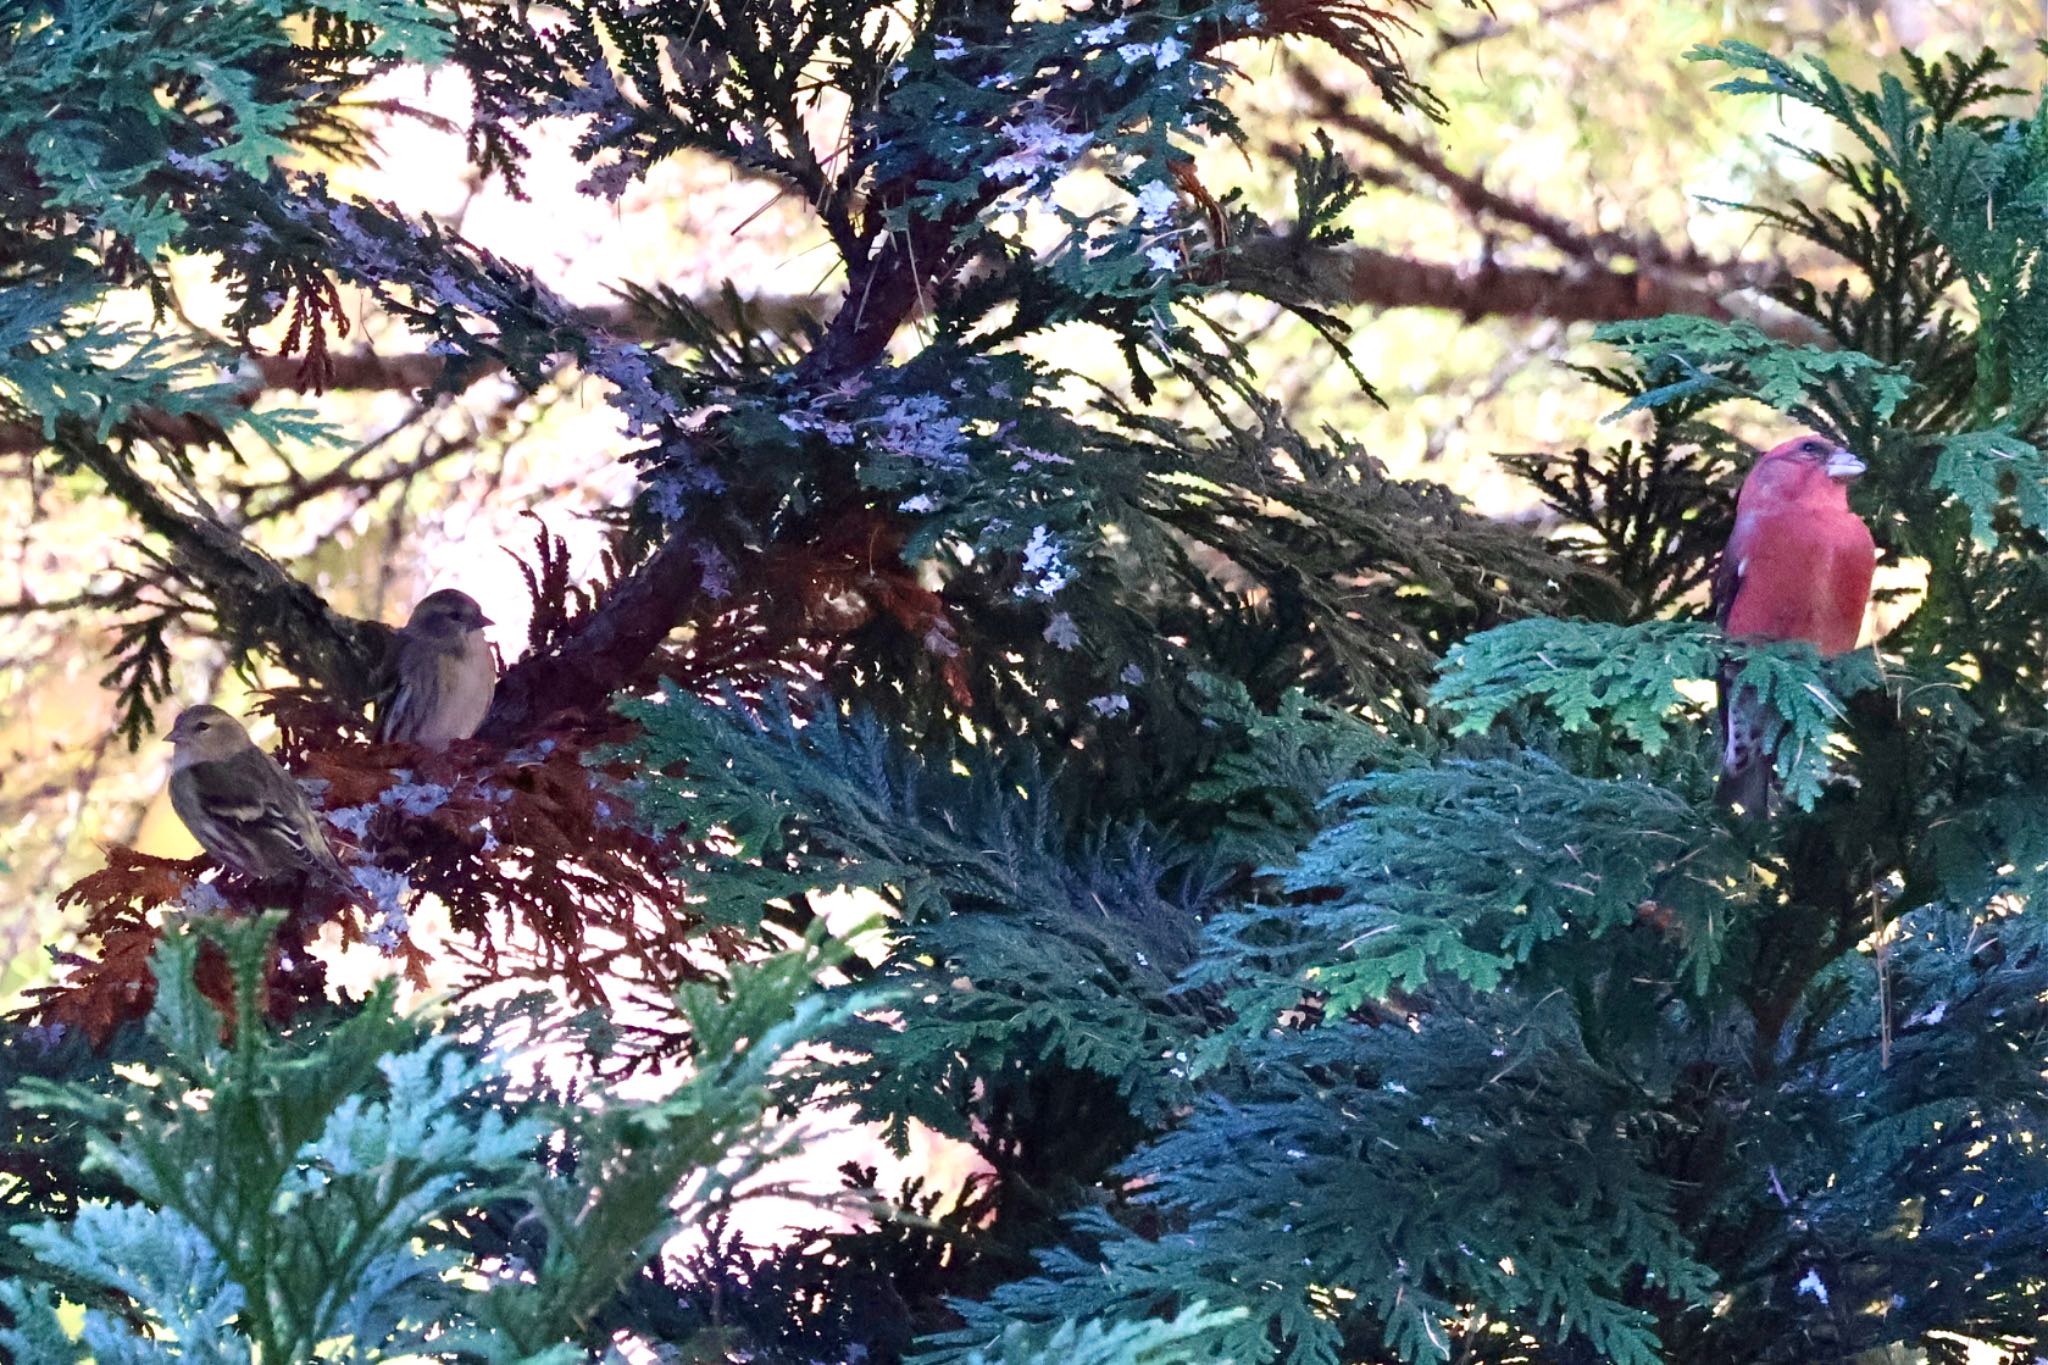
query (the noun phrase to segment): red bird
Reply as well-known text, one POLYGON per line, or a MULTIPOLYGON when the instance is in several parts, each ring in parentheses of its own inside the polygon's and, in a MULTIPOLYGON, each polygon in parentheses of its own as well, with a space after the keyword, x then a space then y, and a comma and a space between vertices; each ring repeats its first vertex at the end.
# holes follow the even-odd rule
MULTIPOLYGON (((1716 620, 1732 638, 1763 641, 1806 640, 1826 656, 1854 649, 1868 604, 1876 554, 1869 528, 1848 506, 1847 486, 1867 470, 1863 460, 1824 438, 1809 435, 1782 443, 1765 454, 1750 471, 1738 495, 1735 526, 1713 578, 1712 599, 1716 620)), ((1731 696, 1733 667, 1723 669, 1720 706, 1725 741, 1716 799, 1751 816, 1765 812, 1772 780, 1775 721, 1749 689, 1731 696)))

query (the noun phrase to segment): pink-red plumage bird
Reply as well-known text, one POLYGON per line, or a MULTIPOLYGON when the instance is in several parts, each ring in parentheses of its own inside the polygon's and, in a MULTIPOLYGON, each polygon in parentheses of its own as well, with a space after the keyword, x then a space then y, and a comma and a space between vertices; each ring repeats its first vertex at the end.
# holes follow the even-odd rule
MULTIPOLYGON (((1776 445, 1753 466, 1739 492, 1735 525, 1712 582, 1715 619, 1731 637, 1744 640, 1812 642, 1824 656, 1853 650, 1861 632, 1875 564, 1875 546, 1867 525, 1849 508, 1847 486, 1867 468, 1852 452, 1811 434, 1776 445)), ((1721 703, 1724 745, 1717 799, 1750 815, 1761 815, 1767 807, 1773 771, 1772 744, 1778 721, 1749 689, 1734 692, 1731 667, 1722 676, 1721 703)))

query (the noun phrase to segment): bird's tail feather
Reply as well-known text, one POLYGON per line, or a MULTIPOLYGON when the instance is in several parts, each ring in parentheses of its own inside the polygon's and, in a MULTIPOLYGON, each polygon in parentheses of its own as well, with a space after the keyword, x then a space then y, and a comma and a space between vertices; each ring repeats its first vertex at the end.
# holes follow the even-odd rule
POLYGON ((1715 792, 1717 804, 1751 819, 1766 817, 1775 777, 1771 740, 1775 719, 1752 687, 1735 687, 1732 668, 1724 668, 1720 682, 1720 712, 1723 746, 1720 773, 1715 792))
POLYGON ((1752 757, 1733 767, 1724 767, 1717 782, 1715 796, 1718 804, 1747 818, 1756 818, 1766 814, 1771 792, 1773 772, 1768 758, 1752 757))

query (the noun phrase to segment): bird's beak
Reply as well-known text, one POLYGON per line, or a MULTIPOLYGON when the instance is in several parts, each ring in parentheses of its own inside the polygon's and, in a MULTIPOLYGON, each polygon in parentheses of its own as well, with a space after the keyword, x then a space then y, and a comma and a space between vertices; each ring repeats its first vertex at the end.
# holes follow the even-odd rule
POLYGON ((485 616, 480 611, 476 617, 476 628, 482 628, 495 624, 492 618, 485 616))
POLYGON ((1867 472, 1867 465, 1852 452, 1844 448, 1836 448, 1830 455, 1826 468, 1827 476, 1834 482, 1849 483, 1867 472))

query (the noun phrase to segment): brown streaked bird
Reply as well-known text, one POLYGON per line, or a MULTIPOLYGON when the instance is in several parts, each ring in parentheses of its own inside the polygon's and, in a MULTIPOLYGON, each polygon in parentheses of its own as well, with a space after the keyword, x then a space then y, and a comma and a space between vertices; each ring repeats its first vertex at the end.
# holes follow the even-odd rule
POLYGON ((305 875, 347 887, 351 882, 334 856, 299 784, 252 740, 241 722, 215 705, 197 705, 182 712, 167 735, 174 748, 169 789, 173 808, 203 849, 222 865, 258 882, 277 882, 305 875))
POLYGON ((423 597, 398 637, 397 682, 380 719, 379 736, 383 741, 412 743, 435 750, 475 734, 489 711, 497 680, 496 663, 482 629, 491 623, 474 599, 459 590, 443 589, 423 597))

